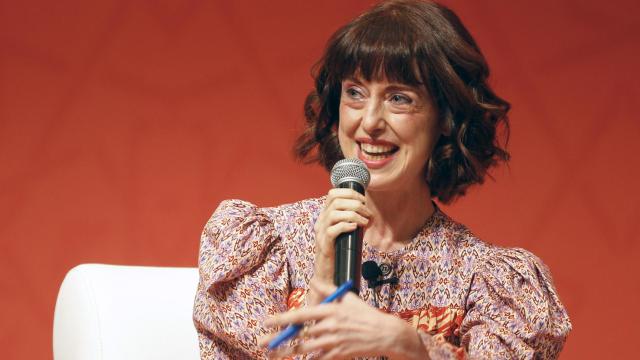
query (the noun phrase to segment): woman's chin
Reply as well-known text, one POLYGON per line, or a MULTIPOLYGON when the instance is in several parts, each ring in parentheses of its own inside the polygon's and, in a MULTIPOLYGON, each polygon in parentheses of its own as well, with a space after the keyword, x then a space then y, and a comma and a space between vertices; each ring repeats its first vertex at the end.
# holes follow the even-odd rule
POLYGON ((397 190, 399 186, 398 181, 394 181, 387 177, 377 176, 373 174, 372 175, 370 182, 367 188, 367 191, 372 193, 377 192, 386 192, 390 191, 397 190))

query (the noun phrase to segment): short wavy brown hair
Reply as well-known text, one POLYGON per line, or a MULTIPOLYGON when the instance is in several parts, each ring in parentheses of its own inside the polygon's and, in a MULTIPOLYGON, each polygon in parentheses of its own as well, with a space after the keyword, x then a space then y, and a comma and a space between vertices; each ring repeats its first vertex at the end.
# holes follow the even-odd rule
POLYGON ((506 143, 509 135, 508 114, 510 104, 496 95, 487 82, 490 68, 475 41, 454 12, 437 3, 406 0, 384 1, 337 30, 330 39, 323 56, 314 68, 315 76, 315 90, 310 93, 305 102, 306 129, 297 140, 294 151, 297 157, 307 162, 319 162, 328 170, 343 157, 336 135, 342 81, 356 74, 368 80, 383 79, 415 86, 425 85, 437 109, 442 128, 446 130, 437 142, 425 170, 425 176, 433 197, 444 203, 448 203, 465 193, 469 186, 482 183, 490 167, 509 160, 509 154, 499 142, 498 129, 501 124, 506 143))

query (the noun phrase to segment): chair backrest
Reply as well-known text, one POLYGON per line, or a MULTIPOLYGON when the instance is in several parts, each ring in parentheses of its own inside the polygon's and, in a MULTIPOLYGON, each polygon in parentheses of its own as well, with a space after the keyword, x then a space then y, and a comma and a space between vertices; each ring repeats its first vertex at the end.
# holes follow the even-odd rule
POLYGON ((55 360, 141 360, 145 359, 164 360, 200 360, 197 336, 192 319, 192 309, 198 281, 198 272, 196 268, 175 268, 82 264, 70 270, 62 283, 56 304, 54 319, 53 347, 55 360))

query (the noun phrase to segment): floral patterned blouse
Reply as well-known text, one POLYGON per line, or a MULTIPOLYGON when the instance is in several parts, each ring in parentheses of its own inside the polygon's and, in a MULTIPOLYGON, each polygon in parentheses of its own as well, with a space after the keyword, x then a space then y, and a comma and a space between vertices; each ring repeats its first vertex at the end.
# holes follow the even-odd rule
MULTIPOLYGON (((421 337, 431 359, 496 358, 537 359, 557 358, 572 325, 553 285, 549 271, 539 258, 524 250, 498 247, 482 242, 464 226, 452 220, 437 208, 413 241, 399 251, 383 252, 364 244, 363 261, 372 260, 380 264, 384 271, 399 278, 398 284, 386 284, 376 288, 378 307, 403 319, 414 326, 421 337)), ((262 325, 266 317, 302 305, 313 272, 314 244, 313 225, 324 204, 324 197, 270 208, 261 208, 240 200, 223 201, 205 226, 201 241, 199 259, 200 279, 194 305, 194 320, 199 336, 201 358, 205 360, 232 359, 266 359, 265 350, 256 346, 258 337, 272 331, 262 325)), ((359 296, 374 307, 373 293, 363 280, 359 296)), ((313 354, 298 358, 314 358, 313 354)))

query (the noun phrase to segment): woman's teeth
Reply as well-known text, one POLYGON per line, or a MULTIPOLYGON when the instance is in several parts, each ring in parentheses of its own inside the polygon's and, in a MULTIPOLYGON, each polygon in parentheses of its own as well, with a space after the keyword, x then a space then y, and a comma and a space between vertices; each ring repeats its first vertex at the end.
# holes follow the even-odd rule
POLYGON ((360 145, 362 152, 365 157, 370 160, 381 160, 390 155, 397 150, 397 147, 392 145, 377 145, 362 143, 360 145))

